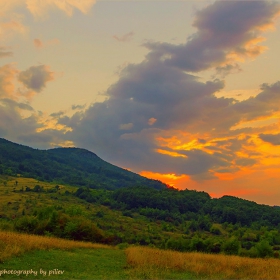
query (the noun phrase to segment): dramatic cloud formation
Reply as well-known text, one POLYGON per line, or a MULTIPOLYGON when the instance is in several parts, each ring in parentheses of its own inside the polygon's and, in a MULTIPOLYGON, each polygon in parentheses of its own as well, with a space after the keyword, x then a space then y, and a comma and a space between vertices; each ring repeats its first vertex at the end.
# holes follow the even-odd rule
MULTIPOLYGON (((113 163, 151 177, 158 178, 179 186, 199 189, 205 181, 212 189, 212 195, 222 194, 222 185, 226 180, 228 189, 232 195, 240 195, 247 182, 254 182, 257 173, 261 182, 265 182, 265 178, 270 176, 272 185, 276 186, 280 179, 278 173, 280 166, 280 121, 280 81, 265 83, 261 79, 259 90, 254 89, 252 98, 246 90, 242 98, 227 98, 222 94, 226 90, 227 80, 223 80, 227 75, 241 71, 241 63, 255 58, 267 49, 259 43, 264 42, 263 33, 274 26, 276 18, 280 11, 280 3, 270 1, 216 1, 196 13, 193 25, 196 29, 195 33, 187 38, 186 43, 178 45, 160 42, 148 42, 143 45, 149 50, 143 62, 125 64, 119 72, 119 79, 104 92, 105 101, 81 106, 74 100, 68 108, 57 109, 48 115, 34 110, 30 104, 30 96, 41 92, 55 76, 47 65, 30 66, 26 71, 19 71, 13 63, 0 67, 0 135, 15 141, 19 141, 38 147, 47 147, 59 145, 73 145, 94 151, 101 157, 113 163), (201 78, 197 76, 206 70, 216 71, 220 78, 201 78), (234 187, 233 179, 238 183, 240 187, 234 187)), ((60 9, 70 16, 75 8, 86 13, 95 1, 60 0, 33 1, 21 1, 35 17, 42 17, 52 8, 60 9)), ((34 46, 39 50, 51 42, 42 40, 39 34, 34 34, 34 46)), ((116 41, 126 42, 132 39, 134 33, 130 32, 121 36, 113 36, 116 41)), ((9 49, 2 47, 0 51, 0 57, 11 56, 9 49)), ((5 9, 19 5, 20 1, 13 1, 5 9)), ((76 56, 73 60, 76 72, 79 72, 76 56)), ((256 190, 247 188, 247 193, 256 194, 256 190)), ((86 69, 82 75, 89 75, 90 70, 86 69)), ((37 51, 36 55, 44 52, 37 51)))
POLYGON ((263 1, 218 1, 197 13, 194 25, 199 30, 183 45, 178 46, 162 43, 150 43, 145 45, 151 50, 144 61, 139 64, 130 64, 121 71, 119 80, 107 90, 107 100, 93 105, 85 111, 77 112, 72 117, 66 116, 58 118, 58 123, 71 128, 66 134, 76 145, 95 150, 102 157, 129 167, 136 171, 149 170, 154 172, 190 175, 195 180, 202 180, 214 178, 220 173, 234 172, 243 167, 254 166, 261 156, 251 150, 254 145, 254 129, 233 129, 238 125, 244 122, 272 116, 275 112, 280 110, 280 82, 271 85, 263 84, 260 92, 257 96, 241 101, 232 98, 216 97, 216 93, 223 89, 225 83, 220 80, 202 82, 196 77, 184 71, 194 72, 216 67, 221 71, 223 66, 228 73, 239 59, 245 57, 253 57, 262 53, 263 47, 258 46, 260 32, 271 26, 276 15, 280 9, 279 4, 263 1))
POLYGON ((165 43, 146 43, 145 45, 153 51, 149 55, 152 57, 160 58, 168 65, 180 68, 187 71, 196 72, 208 69, 216 66, 219 72, 229 72, 234 69, 238 68, 237 62, 246 58, 254 57, 263 52, 266 48, 257 44, 264 40, 260 35, 266 29, 272 28, 274 19, 279 14, 280 8, 280 4, 276 2, 264 1, 216 1, 215 3, 198 12, 194 21, 193 26, 199 30, 189 38, 186 44, 180 45, 173 45, 165 43))
POLYGON ((41 92, 46 85, 46 83, 54 79, 54 73, 50 71, 49 67, 45 65, 40 65, 36 66, 32 66, 26 70, 19 73, 19 75, 18 80, 24 84, 27 88, 32 90, 36 92, 41 92))

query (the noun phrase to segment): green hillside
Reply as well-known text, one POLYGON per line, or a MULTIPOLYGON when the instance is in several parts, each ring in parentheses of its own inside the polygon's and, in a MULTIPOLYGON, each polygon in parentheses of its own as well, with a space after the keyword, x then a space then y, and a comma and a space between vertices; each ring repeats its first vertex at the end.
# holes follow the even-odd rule
POLYGON ((98 242, 111 245, 127 246, 131 244, 149 246, 180 251, 195 251, 220 254, 229 254, 253 257, 271 257, 280 258, 280 209, 232 197, 225 197, 218 199, 212 199, 207 193, 187 190, 183 191, 172 189, 157 190, 149 187, 130 187, 111 190, 59 185, 21 177, 12 177, 0 174, 0 229, 49 236, 54 236, 66 239, 98 242))
POLYGON ((253 257, 280 257, 280 208, 263 205, 235 197, 227 196, 217 199, 212 199, 208 193, 191 190, 180 190, 169 188, 157 181, 150 180, 128 171, 107 163, 89 151, 75 148, 61 148, 42 151, 23 146, 0 139, 0 214, 0 229, 49 236, 54 236, 66 239, 99 242, 112 245, 128 246, 130 244, 151 246, 159 248, 181 251, 194 251, 221 254, 229 254, 253 257))
POLYGON ((123 187, 138 186, 146 186, 158 189, 166 188, 166 185, 159 181, 146 178, 134 173, 111 164, 103 160, 93 153, 85 149, 73 148, 58 148, 46 150, 38 150, 11 142, 0 138, 0 174, 28 177, 49 182, 55 182, 59 184, 67 184, 79 186, 86 186, 92 188, 96 188, 115 189, 123 187))

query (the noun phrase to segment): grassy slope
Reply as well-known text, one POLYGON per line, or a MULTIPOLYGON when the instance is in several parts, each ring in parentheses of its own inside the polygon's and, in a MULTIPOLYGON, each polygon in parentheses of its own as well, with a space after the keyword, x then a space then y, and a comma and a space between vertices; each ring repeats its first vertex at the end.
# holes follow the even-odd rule
POLYGON ((149 222, 149 220, 141 215, 135 214, 133 218, 125 216, 124 217, 121 211, 112 210, 105 206, 85 202, 85 201, 71 195, 66 196, 64 193, 67 189, 70 192, 74 192, 79 188, 65 185, 59 185, 60 189, 58 193, 46 193, 24 192, 18 192, 23 187, 28 186, 33 189, 36 184, 42 186, 45 190, 54 188, 56 184, 42 182, 31 178, 0 176, 0 216, 10 218, 22 216, 22 212, 24 209, 26 215, 31 215, 36 208, 44 207, 48 206, 61 207, 65 209, 69 209, 73 207, 79 208, 83 215, 92 220, 102 229, 107 232, 115 231, 124 233, 127 235, 137 236, 139 234, 149 235, 150 232, 156 232, 167 238, 171 235, 181 235, 181 232, 176 229, 172 233, 167 231, 162 231, 162 226, 155 222, 149 222), (6 181, 6 187, 4 184, 6 181))

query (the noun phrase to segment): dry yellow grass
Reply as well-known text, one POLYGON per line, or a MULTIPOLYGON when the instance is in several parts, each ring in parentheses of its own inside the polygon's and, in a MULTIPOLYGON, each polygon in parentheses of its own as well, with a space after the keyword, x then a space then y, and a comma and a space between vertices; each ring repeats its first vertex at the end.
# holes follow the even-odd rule
POLYGON ((29 251, 39 249, 37 250, 60 249, 67 250, 71 249, 80 248, 94 249, 99 248, 113 248, 106 245, 98 244, 87 242, 81 242, 57 238, 32 235, 18 233, 12 232, 8 232, 0 231, 0 262, 3 262, 11 257, 19 255, 29 251))
POLYGON ((148 271, 155 270, 165 270, 188 271, 196 275, 200 278, 213 279, 280 279, 280 260, 276 259, 254 259, 236 256, 216 255, 197 253, 182 253, 168 250, 162 250, 143 247, 131 247, 126 250, 128 264, 134 268, 148 271))

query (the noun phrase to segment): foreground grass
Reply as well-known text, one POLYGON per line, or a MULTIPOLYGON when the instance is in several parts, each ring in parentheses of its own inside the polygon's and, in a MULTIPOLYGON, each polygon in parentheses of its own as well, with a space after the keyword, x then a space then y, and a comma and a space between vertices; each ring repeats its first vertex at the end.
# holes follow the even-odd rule
MULTIPOLYGON (((236 256, 214 255, 199 253, 183 253, 172 251, 168 251, 143 247, 131 247, 126 249, 127 263, 137 271, 139 275, 148 276, 142 278, 149 279, 168 279, 165 272, 169 273, 173 271, 181 274, 181 279, 186 279, 184 274, 192 273, 198 279, 270 279, 280 279, 280 260, 274 259, 254 259, 236 256)), ((170 279, 175 279, 171 277, 170 279)))
POLYGON ((37 279, 46 278, 51 280, 56 279, 109 279, 128 279, 127 272, 124 268, 126 262, 124 253, 122 250, 110 249, 75 249, 68 251, 54 249, 50 250, 36 250, 11 259, 3 264, 0 264, 0 275, 2 273, 0 278, 9 279, 37 279), (10 274, 4 273, 4 269, 7 271, 12 270, 14 274, 10 274), (26 276, 27 270, 29 274, 26 276))
POLYGON ((53 279, 128 279, 127 272, 124 268, 126 264, 125 252, 110 246, 85 242, 80 242, 56 238, 16 233, 14 232, 0 232, 0 277, 11 279, 38 279, 46 277, 53 279))
POLYGON ((182 273, 173 270, 154 273, 153 271, 141 271, 137 268, 127 265, 125 252, 110 246, 85 242, 80 242, 56 238, 0 231, 0 278, 11 279, 38 279, 48 277, 52 279, 133 279, 195 279, 189 272, 182 273))
POLYGON ((214 255, 199 253, 183 253, 172 251, 162 250, 145 247, 129 247, 124 251, 109 246, 84 242, 78 242, 56 238, 22 234, 11 232, 0 232, 0 277, 11 279, 38 279, 47 277, 53 279, 150 279, 260 279, 280 279, 280 260, 274 259, 253 259, 235 256, 214 255), (13 274, 6 272, 12 270, 13 274))
POLYGON ((11 232, 0 231, 0 263, 10 258, 15 256, 19 256, 27 252, 35 250, 41 250, 58 249, 67 250, 81 248, 89 249, 112 248, 112 247, 106 245, 90 243, 91 242, 80 242, 69 240, 51 237, 40 236, 24 234, 19 233, 11 232))

